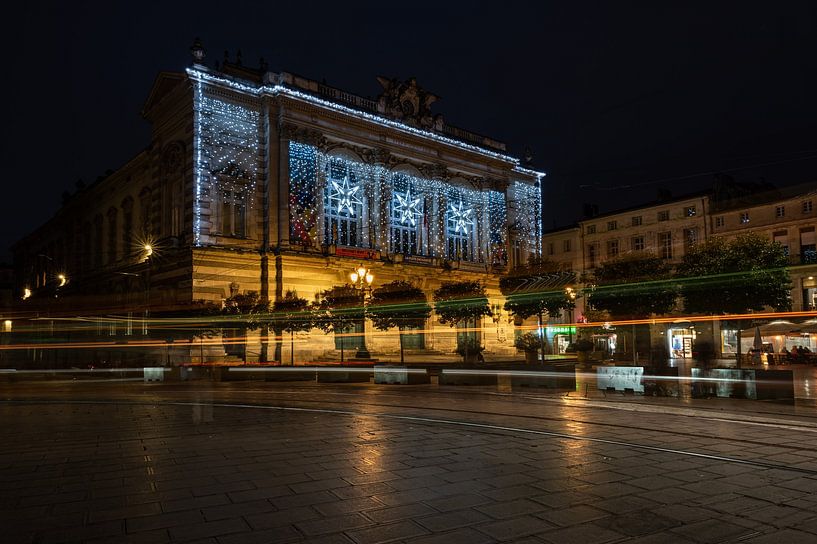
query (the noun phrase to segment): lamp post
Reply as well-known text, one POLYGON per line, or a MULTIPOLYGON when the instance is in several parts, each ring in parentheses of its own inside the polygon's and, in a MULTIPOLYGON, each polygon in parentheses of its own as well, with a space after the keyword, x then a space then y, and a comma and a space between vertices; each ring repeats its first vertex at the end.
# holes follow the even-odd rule
POLYGON ((366 346, 365 331, 367 293, 371 292, 371 285, 375 277, 370 270, 363 266, 361 266, 349 274, 353 288, 360 290, 361 294, 361 304, 363 309, 362 326, 362 331, 361 344, 356 354, 356 358, 361 359, 369 359, 371 356, 366 346))

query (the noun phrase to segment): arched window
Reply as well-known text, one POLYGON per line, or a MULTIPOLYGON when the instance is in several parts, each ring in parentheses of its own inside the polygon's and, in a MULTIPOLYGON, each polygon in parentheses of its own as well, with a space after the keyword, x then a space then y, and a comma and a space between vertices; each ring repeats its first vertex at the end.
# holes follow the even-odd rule
POLYGON ((461 196, 449 198, 445 215, 446 221, 446 252, 448 260, 457 260, 474 261, 474 236, 476 227, 475 212, 471 204, 463 200, 461 196))
POLYGON ((391 252, 405 255, 422 254, 420 234, 424 224, 424 197, 411 183, 410 178, 398 174, 394 178, 394 184, 390 209, 390 232, 391 252))
POLYGON ((336 159, 331 159, 326 166, 326 182, 324 190, 324 232, 325 240, 332 244, 344 246, 364 247, 364 225, 365 201, 363 181, 355 168, 351 168, 348 161, 336 159))

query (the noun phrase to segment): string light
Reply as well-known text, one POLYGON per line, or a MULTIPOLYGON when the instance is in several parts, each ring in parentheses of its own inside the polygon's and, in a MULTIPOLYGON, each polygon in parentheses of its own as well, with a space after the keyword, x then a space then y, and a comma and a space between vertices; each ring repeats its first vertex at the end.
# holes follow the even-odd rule
POLYGON ((205 94, 204 84, 226 87, 254 96, 283 95, 389 127, 414 134, 512 164, 512 172, 537 179, 536 187, 525 181, 513 181, 506 192, 474 190, 438 179, 429 179, 391 170, 379 165, 327 154, 311 145, 295 142, 289 143, 290 195, 290 241, 308 246, 331 244, 346 245, 390 252, 483 262, 501 266, 507 264, 507 229, 510 221, 529 252, 538 254, 542 224, 539 185, 544 174, 520 166, 518 159, 325 100, 278 84, 255 86, 195 69, 186 71, 194 82, 195 214, 195 244, 202 245, 206 232, 213 232, 218 195, 227 192, 238 194, 248 208, 252 208, 258 175, 260 143, 259 132, 260 114, 253 109, 214 98, 205 94), (210 216, 203 211, 205 201, 210 201, 210 216))
POLYGON ((205 95, 199 80, 194 91, 194 114, 196 165, 195 239, 197 245, 201 245, 204 230, 202 204, 204 200, 210 200, 209 231, 218 231, 218 226, 213 223, 218 217, 211 214, 216 211, 214 204, 226 196, 236 206, 252 209, 258 176, 259 148, 259 129, 260 113, 254 110, 205 95))

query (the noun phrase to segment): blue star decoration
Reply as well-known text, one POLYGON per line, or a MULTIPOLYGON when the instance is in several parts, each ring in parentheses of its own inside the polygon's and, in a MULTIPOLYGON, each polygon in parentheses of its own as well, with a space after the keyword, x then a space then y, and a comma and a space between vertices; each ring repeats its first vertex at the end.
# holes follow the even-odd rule
POLYGON ((463 210, 463 204, 461 199, 457 207, 451 203, 450 208, 451 219, 455 222, 455 233, 459 233, 468 234, 467 228, 472 222, 471 214, 473 213, 473 209, 469 208, 463 210))
POLYGON ((421 212, 418 208, 421 198, 412 199, 409 187, 404 196, 398 193, 395 193, 395 198, 397 199, 397 203, 394 208, 396 213, 400 214, 400 218, 401 224, 405 225, 410 222, 411 226, 416 226, 416 216, 421 215, 421 212))
POLYGON ((362 204, 362 201, 357 197, 356 193, 360 189, 360 185, 350 186, 349 176, 347 174, 342 181, 342 185, 334 180, 330 180, 335 192, 334 194, 330 194, 330 199, 335 199, 338 203, 338 212, 342 212, 345 207, 350 215, 355 216, 354 206, 358 204, 362 204))

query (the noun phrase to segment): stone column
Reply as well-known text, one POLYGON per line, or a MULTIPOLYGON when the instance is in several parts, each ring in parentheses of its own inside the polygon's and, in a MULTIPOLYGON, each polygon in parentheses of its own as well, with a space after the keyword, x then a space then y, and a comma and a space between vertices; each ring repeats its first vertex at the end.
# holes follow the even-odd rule
POLYGON ((289 163, 289 142, 295 138, 296 126, 285 123, 280 126, 279 142, 278 187, 278 200, 277 204, 278 218, 278 245, 282 248, 288 247, 290 242, 290 224, 289 201, 290 194, 289 163))

